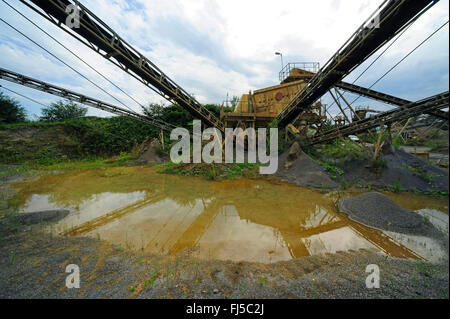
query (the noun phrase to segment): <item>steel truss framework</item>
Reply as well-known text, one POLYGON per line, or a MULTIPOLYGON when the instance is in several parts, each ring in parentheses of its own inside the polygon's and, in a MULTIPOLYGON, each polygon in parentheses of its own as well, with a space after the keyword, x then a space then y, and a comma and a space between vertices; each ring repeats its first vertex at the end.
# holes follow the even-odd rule
POLYGON ((170 131, 176 127, 174 125, 158 120, 147 115, 143 115, 99 100, 79 93, 56 86, 46 82, 42 81, 1 68, 0 69, 0 79, 6 80, 18 84, 41 91, 73 101, 122 116, 134 119, 148 124, 165 131, 172 132, 170 131))
POLYGON ((197 101, 193 96, 189 94, 166 75, 153 63, 124 40, 104 22, 76 0, 34 0, 26 1, 22 0, 20 1, 56 25, 123 70, 169 101, 179 105, 189 113, 210 126, 214 126, 223 132, 224 128, 223 123, 197 101), (69 28, 65 23, 70 13, 65 10, 70 4, 79 8, 80 23, 79 28, 69 28))
MULTIPOLYGON (((412 103, 412 101, 407 100, 403 99, 390 95, 376 91, 352 84, 340 81, 335 85, 342 89, 350 92, 359 94, 363 96, 389 104, 396 106, 400 106, 405 105, 412 103)), ((441 119, 447 120, 449 119, 448 112, 443 111, 439 110, 434 110, 426 113, 427 114, 437 117, 441 119)))
POLYGON ((351 72, 381 47, 403 30, 417 15, 421 14, 435 4, 438 1, 422 0, 390 0, 383 2, 380 6, 358 29, 344 44, 309 82, 292 100, 282 112, 278 116, 278 123, 282 125, 286 125, 292 121, 299 113, 313 104, 316 100, 322 96, 334 85, 351 72))
POLYGON ((315 136, 310 140, 310 144, 317 144, 329 141, 341 137, 359 133, 384 125, 388 125, 425 113, 442 109, 449 106, 449 92, 447 91, 416 102, 412 102, 389 111, 381 113, 377 115, 357 121, 351 123, 323 133, 315 136))

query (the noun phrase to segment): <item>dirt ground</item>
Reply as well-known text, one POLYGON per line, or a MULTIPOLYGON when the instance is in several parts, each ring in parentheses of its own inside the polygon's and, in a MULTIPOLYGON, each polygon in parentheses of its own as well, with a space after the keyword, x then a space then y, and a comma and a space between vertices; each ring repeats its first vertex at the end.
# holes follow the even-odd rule
POLYGON ((162 155, 158 150, 161 146, 161 143, 156 139, 152 139, 148 138, 140 145, 138 150, 135 150, 140 154, 135 164, 143 165, 141 164, 157 163, 161 163, 168 160, 167 156, 162 155))
POLYGON ((448 264, 437 265, 419 261, 393 258, 367 250, 352 251, 320 256, 311 256, 269 264, 197 259, 195 250, 185 250, 175 256, 149 255, 139 255, 101 240, 82 237, 57 237, 52 235, 48 225, 39 225, 1 224, 0 229, 0 298, 449 298, 448 264), (77 264, 80 269, 80 288, 68 289, 65 285, 67 274, 65 270, 68 264, 77 264), (380 288, 367 289, 365 285, 368 264, 377 264, 380 270, 380 288))

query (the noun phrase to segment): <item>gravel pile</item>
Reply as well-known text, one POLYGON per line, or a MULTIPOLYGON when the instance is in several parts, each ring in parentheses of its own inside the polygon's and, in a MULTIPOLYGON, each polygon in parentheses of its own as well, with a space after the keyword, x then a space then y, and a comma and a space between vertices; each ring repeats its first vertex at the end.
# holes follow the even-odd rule
POLYGON ((330 189, 337 188, 339 185, 330 178, 324 171, 324 169, 300 149, 297 142, 295 142, 290 149, 279 156, 278 163, 278 170, 275 175, 285 181, 295 184, 299 186, 330 189))
POLYGON ((12 223, 17 222, 23 225, 30 225, 42 223, 55 222, 67 216, 70 212, 69 210, 65 210, 61 209, 62 210, 52 210, 40 211, 28 213, 17 213, 0 220, 0 223, 12 223))
POLYGON ((447 235, 438 229, 426 218, 415 212, 410 211, 400 206, 383 194, 376 192, 370 192, 361 195, 340 199, 338 203, 338 208, 339 212, 346 213, 350 219, 367 226, 391 232, 416 236, 422 236, 434 239, 448 255, 449 245, 449 239, 447 235))
POLYGON ((382 188, 391 187, 398 184, 402 189, 412 191, 433 192, 437 191, 442 192, 449 192, 449 176, 448 171, 435 166, 413 155, 407 153, 397 148, 393 154, 383 155, 386 162, 386 167, 382 169, 380 173, 375 173, 370 170, 370 160, 348 160, 343 163, 336 161, 336 165, 340 167, 344 172, 343 176, 338 176, 338 180, 344 179, 348 182, 357 183, 363 186, 369 185, 382 188))
POLYGON ((339 211, 347 214, 352 220, 374 227, 386 230, 403 232, 407 231, 412 232, 422 226, 424 222, 423 217, 400 206, 394 202, 389 197, 377 192, 369 192, 353 197, 349 197, 342 199, 338 202, 338 207, 339 211))

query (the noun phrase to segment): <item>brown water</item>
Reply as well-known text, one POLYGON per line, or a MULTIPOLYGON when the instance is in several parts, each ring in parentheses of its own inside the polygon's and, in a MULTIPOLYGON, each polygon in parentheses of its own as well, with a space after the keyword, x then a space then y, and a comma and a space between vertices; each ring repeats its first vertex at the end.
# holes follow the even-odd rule
MULTIPOLYGON (((390 255, 401 257, 418 257, 412 251, 396 243, 380 231, 371 229, 350 221, 341 214, 337 214, 334 203, 337 195, 333 193, 325 194, 317 191, 281 183, 243 179, 217 182, 157 173, 153 168, 128 167, 121 168, 75 171, 62 174, 45 176, 36 181, 19 183, 15 185, 19 190, 20 209, 25 212, 62 208, 68 208, 72 213, 52 227, 62 235, 87 236, 106 240, 126 248, 145 253, 177 254, 185 249, 191 249, 199 258, 256 261, 265 263, 305 256, 364 248, 380 250, 390 255)), ((398 203, 411 210, 426 208, 439 210, 448 213, 448 201, 410 195, 389 195, 398 203)))

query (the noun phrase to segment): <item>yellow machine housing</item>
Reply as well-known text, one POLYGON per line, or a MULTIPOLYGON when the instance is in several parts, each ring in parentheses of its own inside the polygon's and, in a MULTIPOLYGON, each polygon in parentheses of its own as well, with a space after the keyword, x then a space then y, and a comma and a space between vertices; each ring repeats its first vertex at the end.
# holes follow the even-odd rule
MULTIPOLYGON (((282 73, 284 69, 280 73, 281 84, 257 90, 243 95, 239 101, 234 111, 230 113, 225 113, 221 112, 221 119, 224 121, 225 127, 240 127, 244 128, 251 127, 265 127, 284 109, 296 94, 304 88, 308 81, 315 73, 299 68, 295 67, 289 69, 285 77, 282 79, 282 73)), ((320 122, 322 117, 321 114, 321 107, 320 103, 316 103, 313 108, 312 112, 304 113, 301 114, 307 122, 320 122)))

